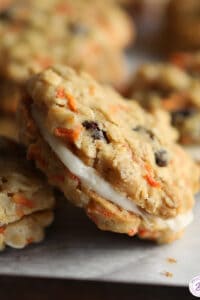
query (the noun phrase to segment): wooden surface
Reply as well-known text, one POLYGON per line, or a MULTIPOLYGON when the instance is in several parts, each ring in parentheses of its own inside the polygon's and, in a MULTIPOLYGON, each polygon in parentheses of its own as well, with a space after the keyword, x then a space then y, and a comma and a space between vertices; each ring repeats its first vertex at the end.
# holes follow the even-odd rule
POLYGON ((142 299, 155 300, 182 299, 180 300, 190 299, 194 299, 194 297, 190 295, 189 290, 185 288, 171 287, 163 287, 147 286, 123 284, 111 283, 101 283, 85 281, 85 282, 55 279, 22 278, 12 277, 0 277, 0 299, 7 300, 15 299, 16 300, 49 300, 53 299, 72 300, 113 300, 138 300, 142 299))

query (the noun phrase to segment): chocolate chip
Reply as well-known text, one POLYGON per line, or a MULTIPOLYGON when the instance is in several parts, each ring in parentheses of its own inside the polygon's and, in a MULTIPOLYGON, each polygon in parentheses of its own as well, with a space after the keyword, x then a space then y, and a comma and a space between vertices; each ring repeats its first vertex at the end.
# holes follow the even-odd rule
POLYGON ((172 120, 172 124, 175 125, 180 122, 184 119, 188 118, 192 116, 196 113, 196 110, 193 108, 186 108, 184 109, 172 112, 171 114, 172 120))
POLYGON ((150 135, 148 136, 152 139, 154 139, 154 137, 155 137, 153 132, 150 130, 140 125, 139 125, 134 128, 133 129, 134 131, 144 133, 148 135, 150 135))
POLYGON ((88 34, 89 33, 89 29, 84 25, 82 24, 72 23, 68 25, 70 27, 68 27, 71 32, 72 33, 76 35, 80 35, 84 36, 88 34))
POLYGON ((169 157, 167 151, 163 149, 156 151, 155 154, 155 158, 156 164, 160 167, 164 167, 168 165, 169 161, 169 157))
POLYGON ((4 177, 1 178, 2 183, 7 183, 9 181, 4 177))
POLYGON ((90 130, 91 134, 91 135, 94 139, 95 140, 106 140, 107 143, 109 143, 109 141, 105 131, 100 129, 97 122, 91 121, 85 121, 81 124, 88 130, 90 130))
POLYGON ((3 10, 0 14, 0 20, 2 21, 6 21, 10 19, 10 15, 8 11, 6 9, 4 12, 3 10))

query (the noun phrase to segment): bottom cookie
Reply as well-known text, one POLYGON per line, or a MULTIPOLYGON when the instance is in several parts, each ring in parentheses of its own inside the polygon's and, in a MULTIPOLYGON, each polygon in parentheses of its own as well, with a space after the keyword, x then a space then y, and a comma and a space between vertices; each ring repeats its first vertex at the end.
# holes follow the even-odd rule
POLYGON ((21 249, 25 247, 30 244, 35 243, 41 242, 44 238, 45 234, 45 228, 51 224, 53 220, 54 216, 53 212, 50 210, 34 213, 28 216, 23 217, 22 219, 16 222, 0 227, 0 251, 4 250, 7 245, 13 248, 21 249))

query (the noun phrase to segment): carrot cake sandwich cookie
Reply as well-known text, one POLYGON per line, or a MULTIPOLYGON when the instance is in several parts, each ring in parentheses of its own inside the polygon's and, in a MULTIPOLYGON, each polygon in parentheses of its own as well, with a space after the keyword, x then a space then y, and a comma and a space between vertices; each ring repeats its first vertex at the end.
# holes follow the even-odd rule
POLYGON ((28 163, 25 158, 24 152, 19 144, 9 139, 0 136, 0 250, 3 250, 7 246, 15 248, 23 248, 29 244, 39 242, 43 240, 45 227, 49 226, 53 220, 53 216, 54 198, 52 190, 45 180, 43 176, 28 163))
POLYGON ((38 168, 46 174, 51 184, 59 188, 72 203, 83 208, 88 216, 100 229, 123 233, 133 236, 137 234, 142 238, 152 239, 161 242, 170 242, 181 236, 185 228, 192 220, 192 209, 194 202, 194 193, 199 189, 199 170, 183 149, 174 142, 176 135, 164 117, 162 122, 159 116, 148 114, 134 101, 126 101, 112 89, 99 84, 84 72, 77 72, 70 68, 61 66, 56 66, 46 70, 32 78, 28 84, 29 98, 22 102, 19 110, 20 132, 20 139, 26 145, 28 158, 35 161, 38 168))

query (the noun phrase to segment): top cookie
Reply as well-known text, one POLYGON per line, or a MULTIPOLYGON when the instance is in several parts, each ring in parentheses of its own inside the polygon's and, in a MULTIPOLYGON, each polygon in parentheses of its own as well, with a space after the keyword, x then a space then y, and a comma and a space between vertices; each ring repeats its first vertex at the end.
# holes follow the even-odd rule
POLYGON ((0 185, 1 189, 0 194, 0 226, 15 222, 23 217, 32 213, 52 209, 54 205, 54 198, 52 190, 47 184, 43 176, 38 172, 27 162, 22 148, 16 143, 6 138, 0 137, 0 185))
POLYGON ((120 96, 110 89, 100 86, 86 74, 81 72, 77 73, 69 68, 58 66, 47 70, 32 79, 29 84, 29 90, 32 100, 32 104, 29 109, 36 124, 42 131, 42 135, 45 140, 52 137, 54 146, 51 145, 53 151, 61 143, 86 165, 94 169, 100 177, 112 185, 115 190, 128 198, 132 202, 136 203, 139 207, 152 214, 164 217, 173 217, 179 213, 184 212, 193 201, 193 192, 198 189, 199 179, 199 172, 189 157, 174 141, 173 130, 166 121, 147 113, 134 102, 124 101, 120 96))

